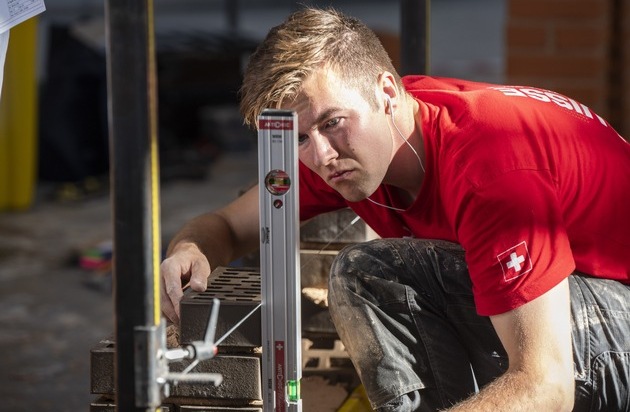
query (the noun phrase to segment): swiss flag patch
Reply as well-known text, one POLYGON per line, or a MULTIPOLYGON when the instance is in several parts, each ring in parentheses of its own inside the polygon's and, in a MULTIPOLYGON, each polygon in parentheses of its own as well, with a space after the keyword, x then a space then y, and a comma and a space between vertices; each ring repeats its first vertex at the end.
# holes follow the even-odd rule
POLYGON ((504 280, 507 282, 524 275, 532 270, 532 263, 528 251, 526 242, 524 241, 516 245, 497 255, 497 258, 501 266, 503 272, 504 280))

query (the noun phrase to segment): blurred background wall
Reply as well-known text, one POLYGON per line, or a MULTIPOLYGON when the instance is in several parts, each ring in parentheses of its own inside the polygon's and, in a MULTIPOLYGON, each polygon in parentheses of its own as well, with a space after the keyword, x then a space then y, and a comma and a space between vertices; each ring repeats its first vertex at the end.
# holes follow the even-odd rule
POLYGON ((554 90, 567 95, 589 106, 605 118, 626 138, 630 135, 630 0, 509 0, 505 36, 505 80, 510 83, 534 85, 554 90))
MULTIPOLYGON (((429 74, 490 82, 532 85, 556 90, 584 103, 608 120, 624 135, 630 135, 630 0, 431 0, 430 5, 429 74)), ((337 0, 300 2, 285 0, 154 0, 157 48, 161 176, 163 181, 206 178, 207 165, 226 151, 248 151, 255 143, 252 133, 243 128, 237 107, 241 75, 248 56, 271 27, 279 23, 302 3, 320 6, 332 6, 360 18, 376 31, 396 63, 400 63, 400 0, 337 0)), ((0 115, 0 210, 23 210, 39 200, 71 201, 107 191, 108 174, 107 89, 106 82, 104 0, 48 0, 46 12, 37 20, 35 40, 25 45, 12 37, 10 47, 21 47, 14 54, 34 53, 36 68, 32 81, 37 85, 36 108, 33 112, 33 143, 27 146, 26 126, 8 133, 2 125, 24 109, 19 102, 7 107, 4 93, 0 115), (12 199, 18 191, 22 195, 18 202, 12 199)))

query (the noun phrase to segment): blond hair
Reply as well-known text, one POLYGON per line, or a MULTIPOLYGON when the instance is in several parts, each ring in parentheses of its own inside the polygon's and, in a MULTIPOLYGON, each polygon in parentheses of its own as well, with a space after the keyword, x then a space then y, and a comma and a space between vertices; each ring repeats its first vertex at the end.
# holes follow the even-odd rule
POLYGON ((383 71, 389 71, 394 75, 400 87, 400 77, 396 72, 389 56, 374 32, 356 18, 347 16, 331 8, 325 9, 305 8, 290 15, 284 23, 271 29, 267 36, 251 57, 245 72, 240 94, 241 99, 240 108, 246 124, 255 127, 257 118, 264 108, 279 108, 285 100, 292 101, 300 93, 303 82, 316 70, 327 65, 337 73, 348 84, 357 88, 376 110, 379 105, 373 92, 379 76, 383 71))

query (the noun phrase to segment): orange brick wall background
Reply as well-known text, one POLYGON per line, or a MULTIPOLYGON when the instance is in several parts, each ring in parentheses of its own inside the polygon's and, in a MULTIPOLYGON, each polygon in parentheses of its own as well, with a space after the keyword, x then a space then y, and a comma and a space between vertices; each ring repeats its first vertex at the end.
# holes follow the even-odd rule
POLYGON ((505 77, 507 83, 531 85, 554 90, 567 95, 586 104, 607 120, 626 138, 630 137, 630 0, 508 0, 508 12, 506 26, 506 46, 505 77))

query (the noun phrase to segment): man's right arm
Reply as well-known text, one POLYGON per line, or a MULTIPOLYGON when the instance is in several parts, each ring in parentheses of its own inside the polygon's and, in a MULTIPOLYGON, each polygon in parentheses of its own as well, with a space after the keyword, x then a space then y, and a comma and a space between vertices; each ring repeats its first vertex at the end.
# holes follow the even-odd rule
POLYGON ((222 209, 199 216, 189 221, 175 236, 170 243, 164 260, 161 265, 161 301, 163 314, 173 322, 179 323, 179 303, 183 295, 182 285, 189 281, 192 290, 201 291, 206 289, 208 276, 213 268, 226 265, 232 261, 256 249, 259 241, 259 221, 258 186, 256 185, 222 209))

